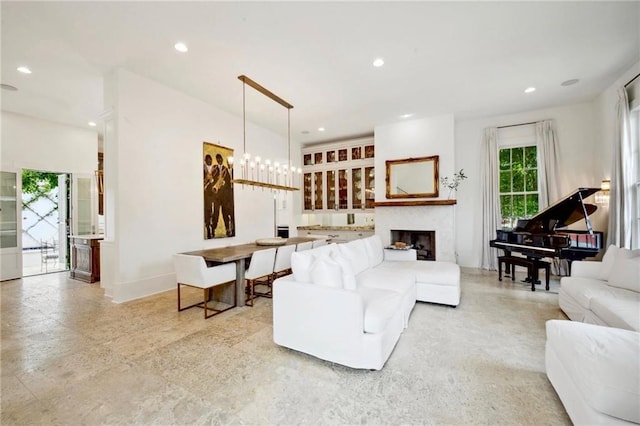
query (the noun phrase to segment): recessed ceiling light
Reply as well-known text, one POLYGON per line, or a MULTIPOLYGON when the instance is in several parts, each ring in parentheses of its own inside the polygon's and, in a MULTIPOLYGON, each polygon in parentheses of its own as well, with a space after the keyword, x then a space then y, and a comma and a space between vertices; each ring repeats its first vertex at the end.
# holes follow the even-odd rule
POLYGON ((413 114, 410 113, 404 114, 399 117, 404 119, 409 118, 413 116, 413 114))
POLYGON ((318 131, 323 132, 325 131, 325 128, 324 127, 320 127, 319 126, 318 131))
POLYGON ((570 86, 575 84, 579 82, 579 79, 568 79, 570 80, 563 81, 561 84, 561 86, 570 86))
POLYGON ((531 93, 537 90, 536 89, 535 87, 529 87, 524 90, 524 93, 531 93))
POLYGON ((16 91, 18 90, 17 87, 7 84, 2 83, 1 85, 0 83, 0 87, 5 90, 12 91, 16 91))
POLYGON ((178 51, 183 53, 188 52, 188 48, 185 43, 179 42, 174 45, 174 48, 178 51))
POLYGON ((382 67, 384 64, 384 60, 382 58, 378 58, 373 61, 373 66, 376 67, 382 67))
POLYGON ((32 72, 28 67, 24 66, 21 66, 17 68, 17 72, 18 71, 24 74, 31 74, 32 72))
POLYGON ((95 122, 91 121, 87 123, 89 124, 88 125, 92 127, 95 127, 97 124, 95 122))

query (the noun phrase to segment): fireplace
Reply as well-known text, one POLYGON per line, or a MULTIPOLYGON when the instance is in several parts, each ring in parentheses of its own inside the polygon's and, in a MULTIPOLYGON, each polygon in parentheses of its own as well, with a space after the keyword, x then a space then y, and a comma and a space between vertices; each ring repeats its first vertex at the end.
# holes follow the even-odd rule
POLYGON ((427 260, 436 261, 436 246, 435 231, 413 230, 391 230, 391 236, 390 240, 392 244, 396 242, 403 242, 408 245, 412 245, 417 251, 417 260, 427 260))

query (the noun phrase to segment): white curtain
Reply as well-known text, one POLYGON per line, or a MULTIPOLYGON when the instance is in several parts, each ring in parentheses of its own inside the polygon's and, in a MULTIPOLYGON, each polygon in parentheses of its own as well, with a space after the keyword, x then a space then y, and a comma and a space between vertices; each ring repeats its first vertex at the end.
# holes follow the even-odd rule
POLYGON ((540 163, 538 168, 539 174, 539 209, 542 210, 552 203, 558 200, 562 195, 559 189, 560 185, 559 178, 560 174, 559 163, 559 151, 557 134, 553 120, 545 120, 536 123, 535 127, 537 148, 538 150, 540 163))
POLYGON ((498 129, 495 127, 484 129, 483 144, 483 160, 481 163, 482 189, 482 216, 483 220, 482 229, 481 244, 482 262, 481 267, 484 269, 497 270, 497 249, 489 247, 488 241, 496 238, 496 230, 501 228, 501 216, 499 200, 499 187, 498 172, 499 168, 498 147, 498 129))
POLYGON ((632 248, 632 223, 634 215, 633 209, 634 187, 634 176, 633 149, 630 131, 630 119, 629 104, 626 90, 623 86, 618 91, 616 132, 613 146, 612 171, 610 189, 609 216, 607 246, 611 244, 621 247, 632 248))

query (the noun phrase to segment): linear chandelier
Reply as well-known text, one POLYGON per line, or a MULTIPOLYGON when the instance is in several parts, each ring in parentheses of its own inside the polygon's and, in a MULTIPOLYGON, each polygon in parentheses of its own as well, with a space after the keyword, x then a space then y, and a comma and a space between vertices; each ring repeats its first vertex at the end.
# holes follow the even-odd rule
MULTIPOLYGON (((299 182, 302 170, 293 166, 291 162, 290 110, 294 107, 293 106, 256 82, 244 75, 241 75, 237 78, 243 82, 243 154, 239 161, 239 165, 242 178, 233 180, 233 182, 238 184, 256 186, 264 188, 269 188, 274 190, 295 191, 300 189, 294 185, 299 182), (246 150, 246 106, 245 89, 248 84, 251 87, 274 101, 287 108, 287 128, 288 160, 287 164, 280 164, 267 159, 263 159, 259 156, 253 156, 246 150)), ((229 167, 233 167, 234 161, 233 157, 228 157, 229 167)))

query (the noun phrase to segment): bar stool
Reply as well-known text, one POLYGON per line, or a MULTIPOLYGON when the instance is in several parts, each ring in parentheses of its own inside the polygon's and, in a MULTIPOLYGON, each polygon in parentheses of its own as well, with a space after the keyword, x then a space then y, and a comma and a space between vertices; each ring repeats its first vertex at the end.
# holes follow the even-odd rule
POLYGON ((235 282, 236 278, 236 269, 234 263, 223 264, 212 267, 207 267, 204 257, 180 254, 173 254, 173 260, 177 283, 178 311, 182 311, 194 307, 199 307, 204 309, 204 318, 206 319, 233 308, 237 306, 237 299, 235 290, 234 292, 234 302, 233 306, 220 310, 209 308, 208 304, 211 300, 211 289, 216 286, 231 282, 235 282), (181 285, 203 289, 203 302, 199 302, 186 307, 182 307, 181 302, 181 285), (213 314, 208 315, 208 311, 213 311, 213 314))
POLYGON ((247 294, 246 305, 253 307, 253 303, 255 295, 262 297, 271 297, 272 293, 272 285, 271 278, 273 273, 276 254, 276 248, 271 248, 269 249, 261 250, 257 251, 252 254, 249 266, 245 273, 246 285, 245 290, 247 294), (255 288, 256 284, 261 285, 265 285, 269 288, 266 292, 260 293, 255 293, 255 288), (259 278, 267 278, 264 280, 258 281, 259 278))

